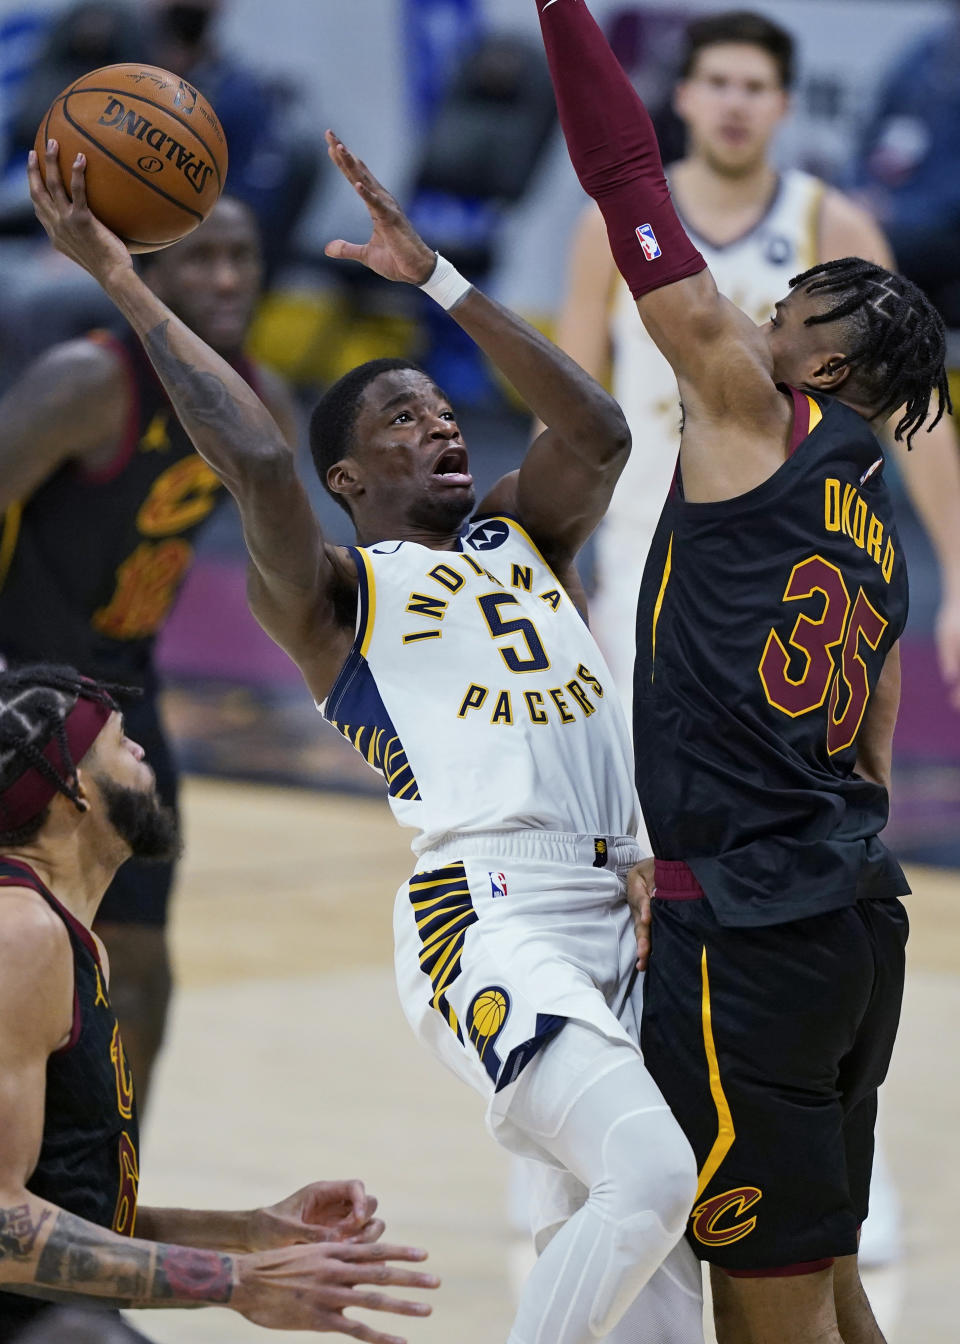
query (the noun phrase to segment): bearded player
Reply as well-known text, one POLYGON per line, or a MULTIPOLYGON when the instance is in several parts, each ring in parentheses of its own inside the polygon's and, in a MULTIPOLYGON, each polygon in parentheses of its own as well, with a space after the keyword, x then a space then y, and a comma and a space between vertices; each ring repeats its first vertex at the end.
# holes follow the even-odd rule
POLYGON ((601 387, 533 329, 473 289, 423 242, 365 167, 328 132, 329 153, 369 209, 374 233, 368 245, 329 244, 329 255, 360 260, 387 277, 423 284, 501 369, 548 428, 474 512, 473 480, 454 410, 426 374, 404 361, 376 361, 353 371, 327 392, 311 418, 311 446, 322 481, 353 518, 359 545, 344 549, 325 543, 277 427, 251 390, 138 281, 124 247, 85 209, 82 155, 73 171, 70 200, 48 168, 49 192, 32 160, 30 172, 35 209, 56 245, 92 272, 140 335, 193 441, 239 502, 251 561, 249 598, 258 620, 295 661, 323 713, 384 777, 397 819, 415 829, 416 872, 396 901, 397 976, 404 1009, 420 1040, 487 1099, 489 1124, 500 1141, 576 1182, 580 1205, 561 1227, 542 1228, 542 1253, 524 1289, 510 1344, 590 1344, 598 1337, 694 1344, 702 1337, 696 1264, 679 1238, 695 1187, 690 1152, 618 1013, 635 953, 625 876, 639 858, 629 742, 620 706, 585 622, 574 557, 604 511, 630 448, 622 413, 601 387))
POLYGON ((823 263, 796 277, 766 324, 757 326, 721 293, 673 209, 650 119, 582 0, 539 0, 538 12, 573 168, 604 216, 612 251, 647 329, 677 376, 684 413, 678 469, 644 571, 638 612, 634 712, 638 788, 657 863, 651 958, 644 991, 642 1041, 646 1060, 694 1147, 701 1172, 687 1238, 712 1269, 720 1344, 880 1344, 882 1337, 860 1284, 856 1258, 859 1226, 866 1216, 878 1088, 888 1069, 900 1012, 907 922, 899 897, 909 891, 901 869, 878 838, 887 820, 891 743, 899 696, 898 640, 907 616, 907 576, 875 427, 899 410, 895 434, 908 442, 949 409, 943 323, 924 295, 905 279, 858 257, 823 263))
POLYGON ((179 848, 176 817, 160 800, 141 746, 128 737, 113 689, 80 676, 71 668, 41 665, 0 673, 0 1125, 0 1341, 15 1341, 26 1328, 49 1329, 49 1338, 67 1338, 51 1305, 69 1300, 102 1307, 166 1308, 220 1305, 272 1328, 329 1330, 380 1344, 398 1341, 342 1314, 356 1305, 422 1317, 430 1308, 358 1289, 365 1282, 435 1288, 435 1278, 384 1262, 423 1259, 423 1251, 375 1244, 384 1228, 360 1182, 317 1183, 269 1208, 250 1213, 138 1208, 139 1156, 136 1100, 118 1023, 109 1000, 110 970, 105 948, 92 929, 97 906, 119 866, 133 857, 155 862, 171 859, 179 848))

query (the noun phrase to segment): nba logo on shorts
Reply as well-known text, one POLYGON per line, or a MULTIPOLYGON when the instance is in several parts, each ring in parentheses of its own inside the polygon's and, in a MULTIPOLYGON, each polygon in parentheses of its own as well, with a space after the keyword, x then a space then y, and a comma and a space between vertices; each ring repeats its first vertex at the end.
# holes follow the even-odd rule
POLYGON ((645 259, 650 262, 662 256, 662 252, 651 225, 643 224, 636 228, 636 234, 641 245, 645 259))
POLYGON ((501 872, 497 873, 490 872, 489 875, 491 882, 492 894, 492 898, 503 897, 507 897, 507 880, 505 874, 501 872))

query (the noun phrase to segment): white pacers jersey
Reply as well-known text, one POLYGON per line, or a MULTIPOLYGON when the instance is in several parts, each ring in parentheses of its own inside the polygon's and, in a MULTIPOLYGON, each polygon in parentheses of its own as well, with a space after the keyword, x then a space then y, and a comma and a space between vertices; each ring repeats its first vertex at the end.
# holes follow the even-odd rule
MULTIPOLYGON (((680 434, 679 394, 674 373, 645 330, 630 292, 622 281, 618 283, 611 319, 613 346, 613 394, 625 413, 633 438, 633 449, 597 538, 597 593, 591 605, 592 625, 626 706, 632 697, 636 607, 643 566, 675 470, 680 434)), ((709 266, 720 291, 758 323, 771 317, 774 303, 789 292, 789 279, 817 263, 819 215, 825 184, 806 173, 794 170, 782 174, 775 198, 764 217, 747 234, 725 246, 712 246, 684 222, 684 226, 709 266)))
POLYGON ((360 578, 357 640, 324 706, 324 715, 386 780, 390 804, 399 823, 419 830, 412 847, 418 856, 452 834, 531 829, 580 834, 635 836, 638 820, 631 747, 623 712, 607 667, 583 619, 523 528, 512 519, 492 517, 470 521, 454 551, 436 551, 412 542, 387 541, 352 549, 360 578))

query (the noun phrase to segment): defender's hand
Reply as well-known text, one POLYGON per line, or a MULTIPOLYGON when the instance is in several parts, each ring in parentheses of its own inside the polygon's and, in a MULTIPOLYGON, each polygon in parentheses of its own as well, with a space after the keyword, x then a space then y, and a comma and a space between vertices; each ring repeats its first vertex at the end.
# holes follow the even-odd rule
POLYGON ((325 134, 329 156, 363 201, 370 214, 373 230, 370 240, 364 246, 337 239, 327 244, 325 252, 329 257, 359 261, 386 279, 420 285, 430 278, 436 263, 436 255, 418 235, 394 198, 373 176, 364 163, 353 155, 330 129, 325 134))
POLYGON ((440 1285, 436 1276, 403 1268, 389 1261, 423 1261, 427 1253, 417 1248, 377 1245, 294 1246, 237 1258, 238 1278, 230 1305, 251 1322, 271 1328, 339 1333, 373 1344, 406 1344, 402 1338, 381 1332, 344 1315, 345 1309, 360 1308, 418 1317, 429 1315, 432 1309, 427 1303, 396 1298, 359 1286, 369 1284, 432 1289, 440 1285))
POLYGON ((272 1206, 256 1210, 250 1216, 250 1249, 256 1251, 303 1243, 334 1242, 375 1242, 383 1235, 384 1223, 374 1217, 378 1200, 367 1195, 362 1181, 349 1181, 312 1183, 272 1206))
POLYGON ((627 895, 628 903, 633 914, 637 948, 637 968, 642 971, 646 970, 649 958, 651 945, 651 901, 654 888, 654 860, 649 858, 641 861, 630 870, 627 881, 627 895))
POLYGON ((82 154, 77 154, 72 168, 70 189, 72 200, 67 194, 60 176, 57 141, 47 141, 45 157, 45 175, 41 173, 36 153, 32 150, 28 157, 27 174, 35 213, 56 249, 80 265, 103 285, 111 272, 131 270, 133 265, 130 254, 121 240, 96 218, 87 206, 85 183, 86 157, 82 154))

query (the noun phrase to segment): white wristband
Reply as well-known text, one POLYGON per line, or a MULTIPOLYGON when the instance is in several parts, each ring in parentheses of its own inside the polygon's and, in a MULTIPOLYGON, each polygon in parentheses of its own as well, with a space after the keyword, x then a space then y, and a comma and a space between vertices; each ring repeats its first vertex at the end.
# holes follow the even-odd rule
POLYGON ((447 311, 463 298, 472 287, 471 283, 463 277, 449 261, 438 253, 435 267, 429 278, 418 287, 447 311))

